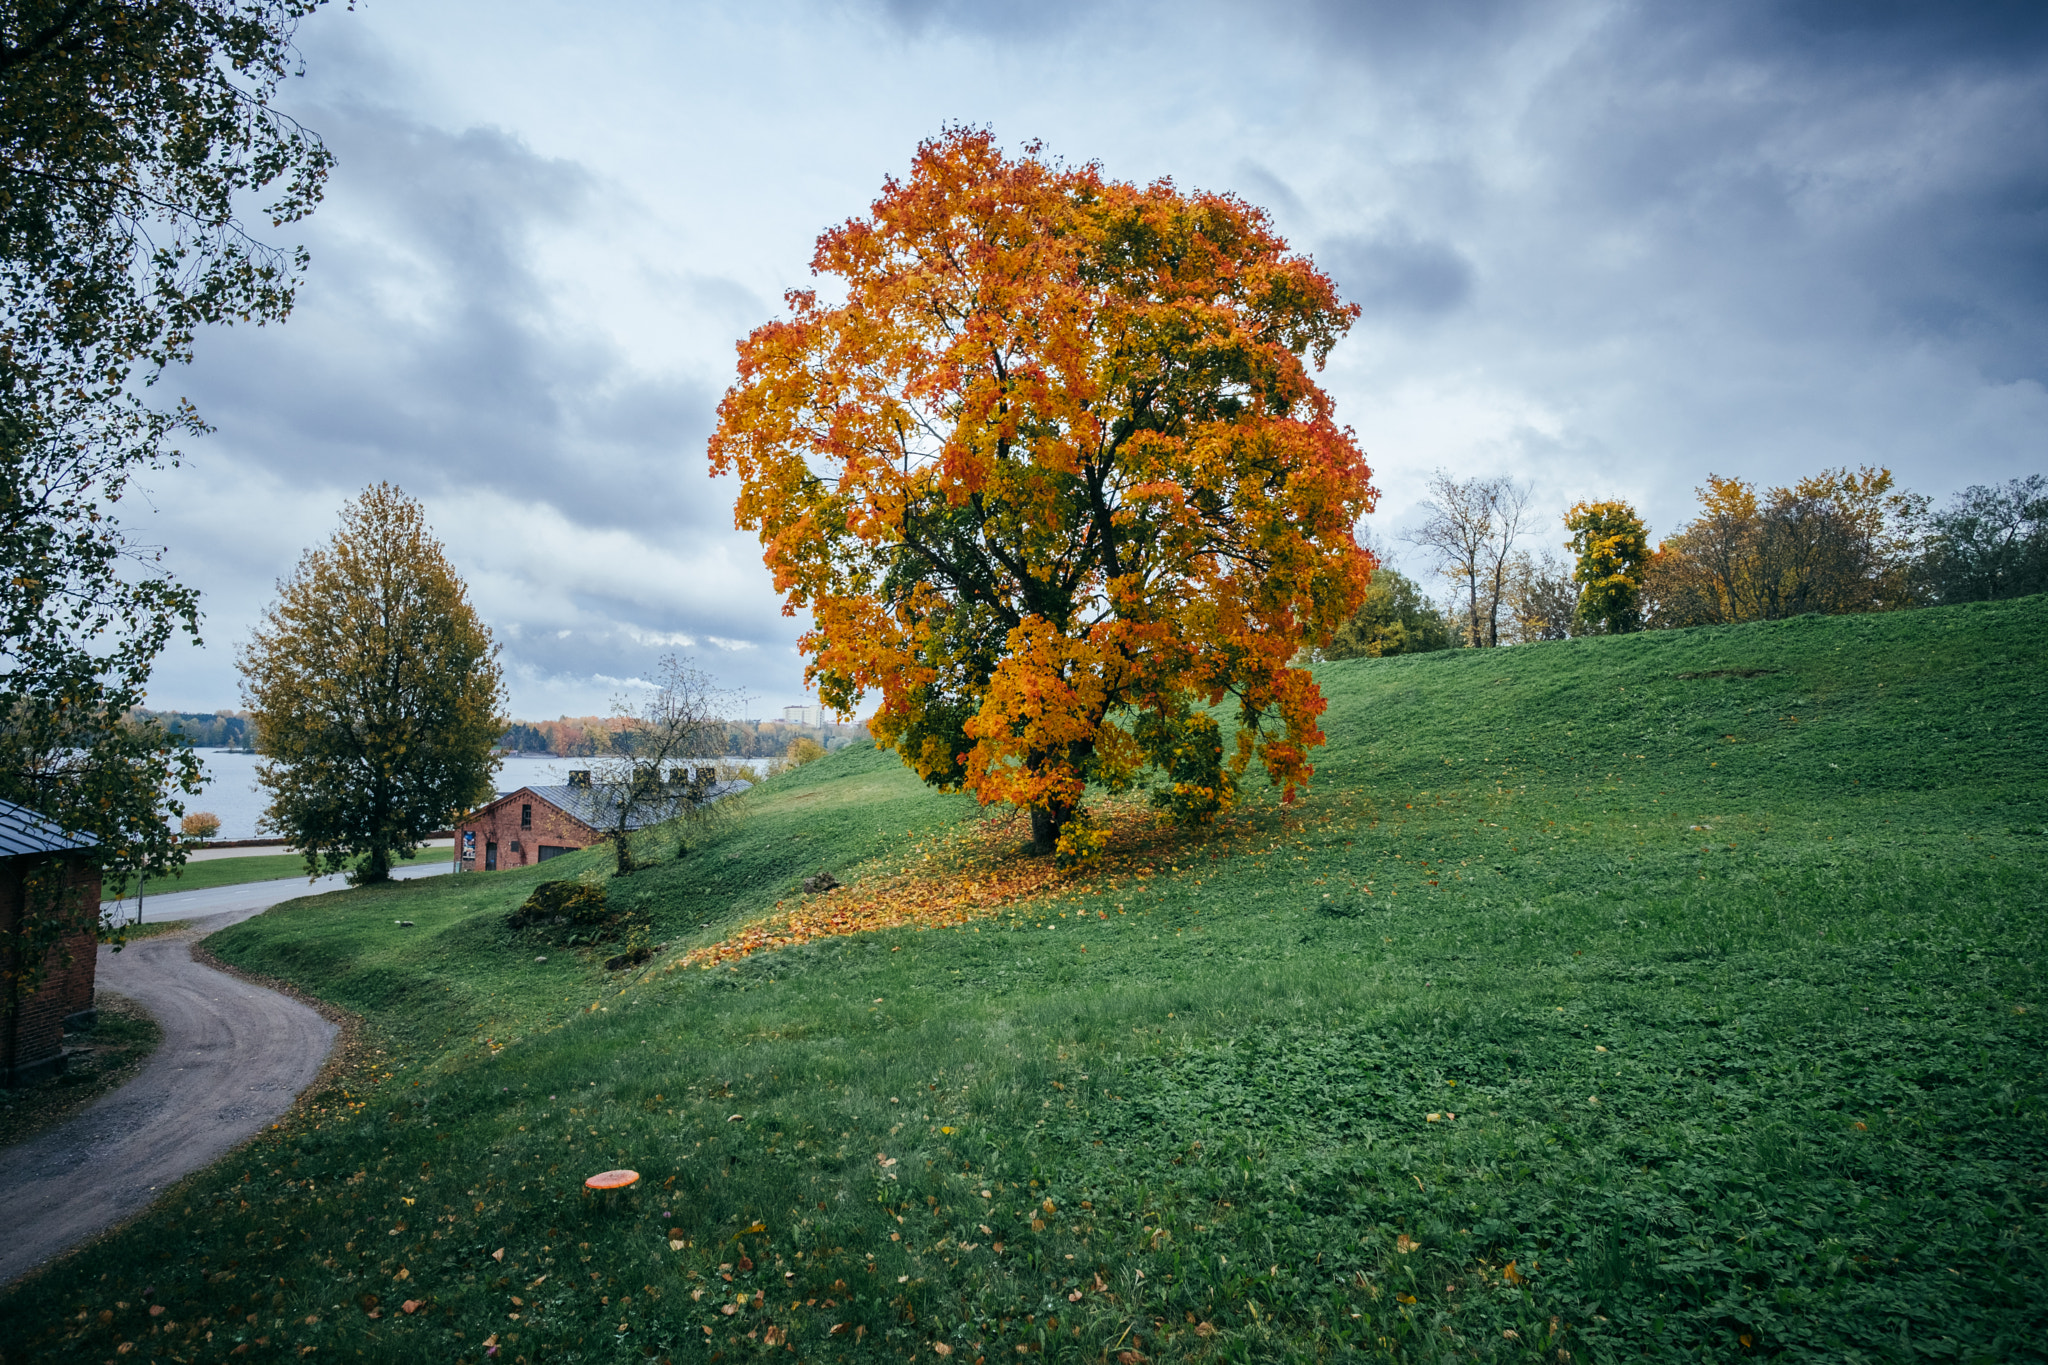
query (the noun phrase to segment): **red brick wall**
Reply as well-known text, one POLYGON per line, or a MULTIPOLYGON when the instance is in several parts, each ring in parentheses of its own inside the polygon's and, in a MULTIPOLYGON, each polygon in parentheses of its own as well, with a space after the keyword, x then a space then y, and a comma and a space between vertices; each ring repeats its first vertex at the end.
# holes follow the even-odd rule
POLYGON ((464 833, 475 833, 475 858, 458 862, 461 871, 486 870, 488 845, 496 843, 498 870, 529 865, 540 861, 540 846, 580 849, 598 841, 599 833, 524 788, 457 823, 454 856, 461 860, 464 833), (521 827, 522 805, 531 805, 532 826, 521 827))
MULTIPOLYGON (((0 1083, 12 1083, 20 1072, 61 1057, 64 1018, 92 1006, 97 952, 96 924, 100 894, 100 872, 81 859, 69 860, 66 881, 76 908, 75 926, 46 951, 44 972, 33 993, 23 994, 18 983, 0 987, 0 1083)), ((16 972, 25 873, 48 858, 16 858, 0 861, 0 963, 10 979, 16 972)))

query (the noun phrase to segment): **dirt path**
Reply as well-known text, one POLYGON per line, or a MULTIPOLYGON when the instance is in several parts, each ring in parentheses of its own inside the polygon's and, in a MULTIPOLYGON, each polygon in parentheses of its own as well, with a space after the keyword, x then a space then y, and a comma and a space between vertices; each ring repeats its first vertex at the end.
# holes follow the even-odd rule
POLYGON ((119 954, 100 948, 98 983, 140 1004, 165 1030, 161 1048, 135 1079, 66 1122, 0 1155, 0 1285, 144 1210, 162 1188, 207 1165, 274 1121, 317 1076, 335 1038, 337 1028, 305 1005, 192 961, 189 950, 198 940, 267 906, 208 916, 181 932, 131 943, 119 954))

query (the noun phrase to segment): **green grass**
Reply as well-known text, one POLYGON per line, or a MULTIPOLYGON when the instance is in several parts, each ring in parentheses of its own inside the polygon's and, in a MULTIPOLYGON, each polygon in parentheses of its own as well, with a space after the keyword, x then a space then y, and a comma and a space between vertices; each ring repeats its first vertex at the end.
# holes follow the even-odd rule
MULTIPOLYGON (((618 975, 503 929, 539 868, 332 895, 283 907, 208 940, 222 956, 363 1012, 378 1051, 293 1127, 218 1164, 131 1228, 0 1301, 6 1359, 217 1358, 246 1342, 251 1356, 480 1360, 494 1337, 500 1361, 938 1358, 1118 1359, 1642 1360, 2041 1360, 2048 1317, 2048 1106, 2041 992, 2048 856, 2048 598, 1879 617, 1800 621, 1324 666, 1329 742, 1309 798, 1284 809, 1262 794, 1212 838, 972 927, 826 940, 719 969, 618 975), (586 1195, 582 1176, 621 1163, 646 1176, 633 1192, 586 1195)), ((780 776, 748 798, 748 814, 691 854, 610 884, 678 952, 758 916, 820 869, 853 883, 925 857, 974 807, 921 789, 889 756, 856 751, 780 776)), ((602 876, 602 853, 583 852, 545 873, 602 876)))
MULTIPOLYGON (((149 876, 144 883, 144 897, 272 880, 306 879, 303 857, 296 853, 190 861, 174 876, 149 876)), ((451 855, 450 849, 421 849, 416 856, 416 862, 447 861, 451 855)))

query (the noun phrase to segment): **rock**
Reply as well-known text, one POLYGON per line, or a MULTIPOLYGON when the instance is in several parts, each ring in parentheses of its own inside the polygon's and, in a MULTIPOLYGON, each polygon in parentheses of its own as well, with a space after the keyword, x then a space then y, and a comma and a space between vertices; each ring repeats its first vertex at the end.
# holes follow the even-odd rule
POLYGON ((822 894, 839 888, 842 884, 829 872, 824 872, 806 879, 802 884, 802 889, 805 894, 822 894))

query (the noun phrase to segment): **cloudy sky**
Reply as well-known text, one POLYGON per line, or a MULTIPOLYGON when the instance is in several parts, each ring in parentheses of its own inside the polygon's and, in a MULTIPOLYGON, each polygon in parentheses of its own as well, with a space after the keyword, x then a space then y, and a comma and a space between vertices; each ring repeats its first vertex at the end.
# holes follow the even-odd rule
POLYGON ((206 645, 164 659, 151 704, 205 710, 237 703, 233 651, 302 550, 331 534, 339 504, 371 480, 392 479, 422 500, 503 648, 515 715, 590 713, 669 650, 690 654, 769 713, 804 698, 800 657, 752 540, 731 529, 732 484, 707 478, 703 446, 738 336, 775 314, 783 289, 803 285, 816 233, 864 209, 922 139, 963 121, 1127 179, 1233 191, 1258 204, 1365 309, 1323 377, 1369 454, 1384 498, 1368 529, 1394 545, 1432 471, 1513 475, 1531 484, 1553 546, 1561 509, 1586 495, 1629 498, 1661 533, 1684 520, 1708 471, 1780 483, 1829 465, 1879 463, 1934 496, 2048 467, 2048 7, 2036 4, 1375 2, 1105 4, 887 0, 749 5, 365 0, 320 12, 300 32, 307 69, 283 100, 340 158, 325 206, 287 236, 314 256, 298 310, 286 325, 205 337, 198 364, 167 379, 218 427, 128 515, 207 599, 206 645))

